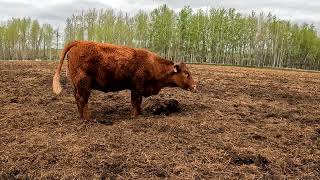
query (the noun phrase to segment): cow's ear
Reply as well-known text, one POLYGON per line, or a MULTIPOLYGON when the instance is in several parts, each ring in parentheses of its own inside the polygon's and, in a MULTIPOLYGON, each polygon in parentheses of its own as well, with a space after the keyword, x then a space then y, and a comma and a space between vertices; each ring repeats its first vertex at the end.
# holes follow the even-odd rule
POLYGON ((181 72, 180 71, 180 64, 174 64, 174 69, 173 69, 175 73, 181 72))

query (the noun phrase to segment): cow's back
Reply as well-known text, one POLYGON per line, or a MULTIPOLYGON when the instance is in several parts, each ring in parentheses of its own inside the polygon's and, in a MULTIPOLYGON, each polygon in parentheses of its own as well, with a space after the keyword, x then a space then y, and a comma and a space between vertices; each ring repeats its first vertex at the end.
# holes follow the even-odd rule
POLYGON ((68 54, 69 68, 71 79, 73 78, 77 79, 79 74, 84 74, 89 77, 92 81, 92 88, 107 92, 112 91, 116 91, 124 89, 130 89, 133 85, 133 79, 136 73, 140 69, 150 68, 144 66, 150 66, 150 61, 147 57, 151 55, 146 51, 131 48, 124 46, 119 46, 110 44, 106 44, 91 42, 81 42, 76 46, 71 49, 68 54))

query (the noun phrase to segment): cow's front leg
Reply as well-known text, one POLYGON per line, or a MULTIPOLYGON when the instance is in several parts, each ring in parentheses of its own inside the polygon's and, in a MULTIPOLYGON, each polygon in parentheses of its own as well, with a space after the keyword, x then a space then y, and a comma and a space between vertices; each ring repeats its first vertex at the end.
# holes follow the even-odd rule
POLYGON ((140 115, 141 114, 141 110, 142 96, 137 92, 132 90, 131 92, 131 96, 132 112, 132 116, 135 118, 137 118, 139 114, 140 115))

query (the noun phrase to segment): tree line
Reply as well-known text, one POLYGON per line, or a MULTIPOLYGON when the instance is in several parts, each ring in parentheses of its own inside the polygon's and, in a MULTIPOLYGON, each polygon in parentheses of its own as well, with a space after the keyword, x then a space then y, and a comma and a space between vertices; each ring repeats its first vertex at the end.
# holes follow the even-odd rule
POLYGON ((44 59, 57 59, 57 53, 56 49, 53 49, 54 45, 54 40, 58 31, 53 28, 51 24, 45 24, 41 25, 37 20, 33 20, 29 18, 13 18, 0 26, 0 59, 7 60, 21 60, 44 59))
MULTIPOLYGON (((266 67, 295 68, 320 70, 320 40, 314 26, 309 24, 299 25, 286 20, 282 20, 271 14, 267 14, 261 13, 257 14, 253 12, 249 15, 245 15, 241 14, 232 8, 228 9, 222 8, 217 9, 213 8, 205 10, 201 9, 195 11, 187 5, 178 12, 175 12, 166 5, 162 5, 150 12, 140 11, 131 17, 127 13, 115 11, 112 9, 100 9, 102 10, 91 9, 78 14, 74 14, 66 20, 66 25, 64 31, 64 42, 67 43, 73 40, 86 40, 130 46, 149 49, 169 59, 177 61, 181 60, 191 63, 213 63, 231 65, 266 67)), ((39 47, 43 49, 50 47, 48 41, 44 43, 45 35, 38 35, 38 48, 34 42, 34 37, 30 34, 27 47, 36 52, 39 47)), ((26 47, 18 44, 1 43, 2 49, 15 48, 19 52, 19 48, 26 47)), ((0 29, 0 39, 8 37, 5 35, 1 35, 2 29, 9 28, 8 24, 6 27, 0 29)), ((23 33, 20 32, 20 39, 23 39, 23 33)), ((48 40, 52 42, 51 36, 48 36, 48 40)), ((37 57, 41 56, 41 54, 37 54, 37 57)))

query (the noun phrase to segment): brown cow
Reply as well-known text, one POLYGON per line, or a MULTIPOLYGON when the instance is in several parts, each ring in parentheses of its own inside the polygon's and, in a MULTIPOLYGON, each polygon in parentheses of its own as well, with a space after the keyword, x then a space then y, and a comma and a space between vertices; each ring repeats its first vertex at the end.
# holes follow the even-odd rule
POLYGON ((158 94, 163 87, 179 87, 186 90, 195 91, 196 85, 185 63, 175 64, 147 50, 109 44, 84 41, 74 41, 65 46, 60 61, 53 79, 53 89, 54 93, 59 94, 62 89, 60 83, 60 74, 65 55, 68 53, 68 73, 74 87, 74 93, 81 119, 90 119, 87 105, 91 89, 99 90, 105 92, 113 92, 127 89, 131 90, 131 102, 133 109, 133 116, 136 117, 141 113, 142 96, 146 97, 158 94))

